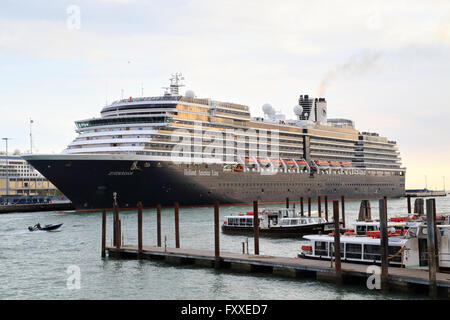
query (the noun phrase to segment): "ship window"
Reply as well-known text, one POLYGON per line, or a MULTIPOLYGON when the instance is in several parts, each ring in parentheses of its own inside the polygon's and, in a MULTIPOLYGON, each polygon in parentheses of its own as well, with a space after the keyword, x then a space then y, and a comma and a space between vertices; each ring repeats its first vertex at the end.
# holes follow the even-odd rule
POLYGON ((376 260, 380 260, 380 246, 376 245, 364 245, 364 259, 373 261, 376 260))
POLYGON ((318 256, 328 256, 328 244, 327 242, 323 242, 317 241, 319 242, 315 242, 315 250, 314 254, 318 256))
POLYGON ((346 258, 348 258, 361 259, 361 255, 362 245, 360 244, 352 244, 348 243, 347 245, 346 243, 346 258))
POLYGON ((402 256, 399 251, 401 250, 401 247, 399 246, 389 246, 388 249, 388 253, 390 260, 388 261, 393 262, 401 263, 402 262, 401 258, 402 256))

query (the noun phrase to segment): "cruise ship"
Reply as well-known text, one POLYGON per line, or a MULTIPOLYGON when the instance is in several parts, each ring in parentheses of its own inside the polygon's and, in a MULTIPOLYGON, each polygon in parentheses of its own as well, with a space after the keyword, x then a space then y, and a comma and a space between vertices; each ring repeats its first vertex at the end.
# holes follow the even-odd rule
POLYGON ((344 196, 348 199, 368 199, 403 196, 405 191, 405 169, 402 165, 397 143, 375 133, 357 131, 351 119, 327 119, 327 99, 301 95, 293 100, 295 119, 288 119, 268 103, 261 106, 265 117, 251 117, 248 105, 218 101, 208 98, 198 98, 192 90, 187 90, 183 96, 180 92, 184 77, 177 72, 170 79, 170 84, 161 96, 127 98, 116 101, 103 107, 99 117, 76 121, 76 137, 61 154, 36 154, 22 156, 68 197, 79 211, 110 209, 116 200, 120 208, 134 208, 140 200, 145 208, 157 205, 172 206, 176 201, 182 206, 210 205, 218 202, 222 204, 248 204, 255 200, 265 203, 281 203, 287 198, 295 200, 328 196, 329 201, 344 196))

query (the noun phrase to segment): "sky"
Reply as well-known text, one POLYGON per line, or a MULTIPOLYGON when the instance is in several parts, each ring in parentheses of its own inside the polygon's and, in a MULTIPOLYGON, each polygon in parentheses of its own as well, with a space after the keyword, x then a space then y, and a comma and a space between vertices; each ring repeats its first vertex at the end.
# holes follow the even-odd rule
POLYGON ((145 96, 162 94, 172 72, 183 72, 187 89, 192 89, 198 97, 249 105, 252 116, 262 116, 261 106, 268 102, 290 118, 294 118, 293 108, 298 102, 299 95, 323 96, 328 100, 328 116, 355 120, 357 130, 375 132, 397 142, 401 154, 403 166, 407 167, 406 188, 443 189, 444 181, 450 186, 450 0, 420 1, 416 0, 374 1, 231 0, 144 1, 136 0, 43 1, 1 0, 0 10, 0 137, 10 137, 9 151, 19 150, 24 153, 30 150, 30 118, 33 119, 33 153, 59 153, 76 137, 74 121, 99 116, 102 106, 124 96, 141 96, 142 87, 145 96))

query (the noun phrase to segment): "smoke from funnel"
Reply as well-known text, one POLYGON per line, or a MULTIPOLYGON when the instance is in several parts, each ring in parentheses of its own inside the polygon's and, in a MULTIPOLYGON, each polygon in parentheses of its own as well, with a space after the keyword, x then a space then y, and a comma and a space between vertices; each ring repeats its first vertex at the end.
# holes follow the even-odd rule
POLYGON ((337 66, 327 72, 319 84, 317 91, 317 97, 324 97, 325 93, 327 89, 334 80, 341 75, 360 75, 364 73, 373 67, 379 59, 382 53, 371 51, 364 51, 364 52, 351 56, 348 61, 343 64, 337 66))

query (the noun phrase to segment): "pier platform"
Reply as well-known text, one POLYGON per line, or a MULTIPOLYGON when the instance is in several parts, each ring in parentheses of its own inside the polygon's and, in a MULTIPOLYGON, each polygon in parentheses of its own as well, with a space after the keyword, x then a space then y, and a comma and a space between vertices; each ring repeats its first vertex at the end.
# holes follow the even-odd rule
MULTIPOLYGON (((220 252, 219 264, 218 266, 214 251, 177 248, 169 248, 150 246, 143 246, 140 253, 137 245, 123 245, 119 248, 111 247, 104 248, 109 257, 124 259, 147 259, 164 260, 170 263, 191 264, 214 268, 224 268, 251 273, 256 273, 264 272, 270 274, 282 276, 289 276, 295 278, 314 278, 318 280, 335 282, 335 270, 331 265, 331 261, 297 258, 220 252)), ((424 291, 428 290, 429 282, 428 270, 410 269, 391 267, 388 274, 389 290, 407 292, 417 290, 424 291)), ((366 286, 367 280, 372 274, 367 265, 341 262, 342 282, 360 284, 366 286)), ((436 284, 441 298, 450 298, 450 273, 437 272, 436 277, 436 284)))
POLYGON ((73 206, 72 202, 56 202, 54 203, 34 203, 20 204, 0 205, 0 214, 3 214, 17 212, 32 212, 43 211, 74 210, 74 206, 73 206))

